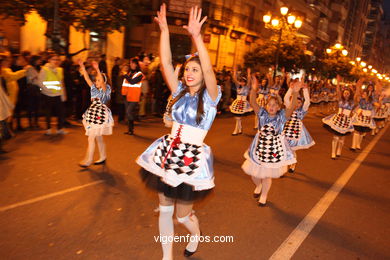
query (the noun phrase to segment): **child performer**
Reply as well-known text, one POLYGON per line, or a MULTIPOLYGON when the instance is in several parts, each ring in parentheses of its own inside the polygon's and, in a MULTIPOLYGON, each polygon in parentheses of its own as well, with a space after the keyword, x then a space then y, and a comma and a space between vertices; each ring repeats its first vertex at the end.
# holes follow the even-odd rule
POLYGON ((106 153, 105 144, 103 140, 103 135, 111 135, 114 122, 110 109, 105 104, 110 101, 111 93, 111 88, 107 83, 106 75, 101 73, 97 62, 92 63, 93 68, 97 71, 96 82, 92 82, 88 74, 82 61, 79 60, 80 70, 91 90, 91 99, 92 103, 83 116, 83 122, 88 138, 88 145, 87 152, 84 159, 79 164, 80 167, 86 168, 92 164, 95 147, 95 138, 98 145, 100 157, 98 161, 95 161, 94 165, 106 164, 106 153))
MULTIPOLYGON (((184 256, 190 256, 196 252, 198 246, 200 231, 197 217, 192 212, 193 202, 207 195, 214 186, 213 161, 210 147, 202 143, 213 122, 217 112, 217 105, 221 97, 221 90, 217 87, 217 83, 207 50, 204 44, 201 34, 201 28, 207 17, 201 18, 201 9, 195 7, 190 10, 188 26, 184 26, 191 36, 199 54, 191 57, 183 64, 184 72, 183 80, 179 81, 172 64, 172 57, 169 39, 169 30, 166 17, 166 5, 162 4, 155 20, 159 25, 161 31, 160 40, 160 53, 162 70, 167 84, 172 93, 173 103, 171 107, 171 114, 173 123, 170 135, 166 135, 158 139, 145 150, 137 159, 137 163, 145 169, 142 173, 146 184, 158 192, 160 204, 159 229, 160 235, 168 237, 174 235, 173 215, 175 204, 177 209, 176 215, 179 222, 185 226, 191 234, 191 239, 184 252, 184 256)), ((172 259, 172 242, 162 243, 163 260, 172 259)))
POLYGON ((247 69, 247 77, 241 75, 237 79, 237 71, 234 67, 233 76, 233 81, 234 81, 237 93, 237 98, 232 103, 230 107, 230 111, 235 115, 235 122, 236 120, 235 128, 232 134, 234 136, 239 135, 237 134, 242 134, 242 128, 241 117, 247 113, 253 111, 247 99, 250 89, 250 68, 247 69))
POLYGON ((258 205, 262 207, 266 205, 267 196, 271 186, 272 178, 278 178, 284 174, 287 170, 287 166, 296 162, 294 155, 287 141, 284 137, 282 133, 285 123, 290 117, 297 102, 297 95, 302 86, 301 82, 292 82, 293 94, 292 103, 290 107, 285 110, 281 109, 282 103, 281 99, 277 96, 269 96, 267 100, 264 108, 259 106, 256 101, 256 96, 258 87, 256 78, 253 78, 252 89, 250 95, 250 103, 259 119, 259 129, 249 149, 245 154, 246 161, 243 163, 242 168, 246 174, 251 175, 256 187, 254 193, 254 197, 259 198, 258 205))
MULTIPOLYGON (((294 110, 289 121, 285 124, 283 132, 284 135, 288 141, 289 144, 294 153, 294 157, 297 159, 296 151, 302 149, 307 149, 314 145, 315 143, 308 131, 304 126, 302 121, 308 111, 310 104, 310 97, 308 88, 307 84, 303 84, 303 98, 298 95, 297 106, 293 108, 294 110)), ((291 97, 293 90, 292 88, 289 88, 284 98, 284 103, 287 108, 291 106, 291 97)), ((294 173, 296 164, 294 164, 289 166, 289 172, 294 173)), ((303 81, 303 77, 301 80, 303 81)))
POLYGON ((352 124, 352 112, 354 108, 354 95, 352 90, 348 87, 341 89, 341 77, 337 74, 337 84, 336 89, 338 104, 338 113, 330 115, 322 119, 323 122, 326 129, 330 131, 333 135, 331 157, 332 159, 336 159, 336 155, 337 157, 341 156, 342 148, 344 144, 346 135, 354 131, 354 128, 352 124))
MULTIPOLYGON (((265 102, 268 97, 269 93, 270 95, 269 82, 269 78, 271 77, 268 72, 267 78, 265 78, 261 79, 259 89, 257 95, 256 101, 260 107, 264 107, 265 106, 265 102)), ((255 116, 254 125, 254 129, 257 129, 258 127, 258 118, 256 114, 255 116)))
POLYGON ((369 93, 368 89, 362 91, 362 80, 359 80, 356 86, 355 102, 357 103, 357 107, 355 109, 355 114, 353 118, 353 124, 355 130, 353 136, 351 150, 355 151, 356 149, 360 151, 362 140, 365 134, 369 132, 376 127, 372 116, 373 116, 374 105, 377 105, 377 103, 374 103, 374 97, 369 93))

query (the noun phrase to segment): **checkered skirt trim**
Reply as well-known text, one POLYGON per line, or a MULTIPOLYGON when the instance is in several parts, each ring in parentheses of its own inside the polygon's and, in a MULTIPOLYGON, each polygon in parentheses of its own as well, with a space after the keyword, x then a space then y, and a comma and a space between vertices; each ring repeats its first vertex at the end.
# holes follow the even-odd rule
POLYGON ((302 122, 299 118, 298 120, 297 112, 295 111, 294 111, 289 121, 287 121, 283 130, 283 132, 284 136, 288 139, 295 140, 299 140, 301 136, 302 128, 302 122))
POLYGON ((230 111, 234 114, 244 114, 253 111, 253 110, 250 106, 249 102, 247 100, 243 100, 238 99, 234 100, 230 107, 230 111))
POLYGON ((101 102, 100 100, 94 100, 90 106, 83 115, 83 118, 87 124, 92 125, 99 125, 108 124, 110 118, 111 112, 106 105, 101 102))
POLYGON ((275 168, 281 167, 295 162, 295 158, 292 158, 291 162, 287 160, 287 153, 286 140, 282 134, 276 134, 274 127, 271 125, 264 125, 259 131, 255 138, 256 142, 254 147, 252 148, 251 155, 252 159, 255 163, 264 167, 275 168))
POLYGON ((183 143, 174 138, 169 135, 164 135, 162 140, 157 147, 153 157, 153 160, 155 164, 169 173, 171 171, 178 175, 185 174, 190 176, 199 168, 200 164, 202 150, 202 146, 187 143, 183 143))

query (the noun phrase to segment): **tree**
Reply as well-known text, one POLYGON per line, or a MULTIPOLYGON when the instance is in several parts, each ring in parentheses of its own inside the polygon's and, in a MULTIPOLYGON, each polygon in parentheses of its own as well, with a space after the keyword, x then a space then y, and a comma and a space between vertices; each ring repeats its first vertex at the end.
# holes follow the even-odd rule
MULTIPOLYGON (((306 48, 304 43, 302 39, 298 37, 292 32, 288 30, 284 30, 281 38, 279 52, 279 62, 278 60, 279 67, 284 67, 288 71, 295 70, 299 68, 304 68, 308 67, 309 61, 309 57, 305 53, 306 48)), ((276 60, 276 54, 278 46, 279 35, 274 34, 270 39, 266 40, 262 43, 253 51, 245 54, 245 65, 250 67, 265 66, 271 66, 275 64, 276 60)))
MULTIPOLYGON (((92 31, 101 34, 109 33, 115 30, 119 30, 123 26, 130 26, 135 23, 135 15, 142 7, 141 0, 87 0, 73 0, 69 1, 65 0, 16 0, 12 1, 2 1, 0 4, 0 13, 7 17, 12 17, 24 23, 25 21, 25 15, 34 10, 48 23, 46 35, 51 41, 55 49, 67 55, 76 55, 68 53, 69 44, 68 39, 70 26, 74 26, 78 30, 83 32, 92 31)), ((76 54, 85 49, 76 52, 76 54)))
POLYGON ((327 78, 335 78, 337 74, 345 78, 352 79, 351 77, 351 73, 353 66, 350 62, 349 58, 345 56, 342 55, 340 50, 337 50, 327 55, 321 59, 323 76, 327 78))

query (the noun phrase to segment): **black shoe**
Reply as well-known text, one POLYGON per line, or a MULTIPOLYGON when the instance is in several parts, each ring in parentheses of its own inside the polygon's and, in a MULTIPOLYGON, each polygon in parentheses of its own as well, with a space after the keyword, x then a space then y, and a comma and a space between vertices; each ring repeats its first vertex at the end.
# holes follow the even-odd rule
POLYGON ((184 255, 185 257, 189 257, 193 255, 196 251, 192 252, 187 250, 186 248, 184 251, 184 255))
POLYGON ((356 150, 356 149, 351 147, 350 150, 355 152, 356 150))
POLYGON ((295 169, 291 168, 289 168, 288 171, 290 173, 294 173, 295 171, 295 169))
POLYGON ((94 165, 105 165, 106 163, 106 159, 105 159, 101 161, 96 161, 95 160, 94 165))
POLYGON ((261 193, 253 193, 253 198, 259 198, 261 193))
POLYGON ((266 207, 267 204, 265 203, 258 202, 258 206, 261 207, 266 207))

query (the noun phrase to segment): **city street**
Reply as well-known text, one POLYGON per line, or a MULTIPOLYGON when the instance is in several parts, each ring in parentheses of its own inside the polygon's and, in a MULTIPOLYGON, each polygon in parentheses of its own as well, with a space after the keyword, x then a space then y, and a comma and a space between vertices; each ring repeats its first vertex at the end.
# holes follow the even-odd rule
MULTIPOLYGON (((228 113, 217 117, 205 141, 213 149, 216 186, 212 195, 195 205, 194 209, 199 219, 203 236, 233 236, 234 241, 225 243, 201 243, 192 259, 232 260, 239 259, 269 259, 272 255, 277 259, 318 259, 390 259, 389 235, 390 200, 389 155, 390 131, 388 127, 381 130, 377 136, 366 135, 361 152, 350 152, 351 136, 347 136, 342 157, 336 160, 330 158, 332 135, 322 127, 321 118, 314 107, 303 121, 317 144, 310 149, 298 152, 298 165, 294 174, 287 173, 284 178, 274 180, 268 199, 267 207, 259 207, 252 195, 254 187, 250 177, 241 170, 243 155, 254 136, 253 115, 243 118, 244 135, 231 136, 234 126, 234 118, 228 113), (281 246, 290 235, 291 241, 286 242, 287 247, 302 238, 302 226, 297 227, 318 202, 323 212, 316 211, 305 220, 315 226, 294 250, 281 246), (342 188, 341 193, 331 192, 329 196, 336 196, 334 201, 326 199, 319 203, 328 190, 342 188), (347 184, 332 186, 344 173, 352 177, 341 178, 347 184)), ((93 166, 82 170, 78 165, 86 150, 87 140, 81 124, 68 128, 69 134, 62 136, 44 136, 42 131, 30 131, 19 134, 5 144, 4 149, 9 152, 0 155, 0 252, 1 259, 25 260, 30 259, 113 259, 162 259, 161 245, 154 240, 158 233, 157 194, 146 189, 139 177, 140 167, 134 162, 138 155, 157 138, 169 132, 160 119, 150 117, 136 124, 134 136, 123 135, 127 126, 116 123, 113 136, 105 137, 108 157, 106 166, 93 166)), ((174 259, 184 259, 183 252, 186 243, 174 243, 174 259)), ((175 221, 175 234, 186 235, 187 231, 175 221)))

